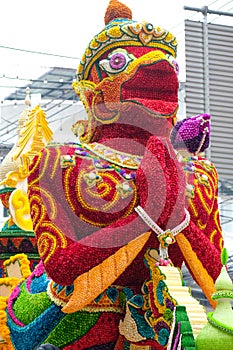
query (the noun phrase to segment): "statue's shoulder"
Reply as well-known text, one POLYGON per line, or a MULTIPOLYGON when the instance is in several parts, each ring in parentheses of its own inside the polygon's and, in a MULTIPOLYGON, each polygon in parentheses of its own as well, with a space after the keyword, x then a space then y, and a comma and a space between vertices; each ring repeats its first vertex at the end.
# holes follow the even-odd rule
POLYGON ((218 186, 218 173, 215 164, 211 161, 204 157, 200 156, 198 156, 195 162, 195 176, 199 184, 203 185, 208 188, 209 187, 215 188, 215 190, 218 186))
POLYGON ((59 156, 77 155, 77 149, 83 149, 84 151, 84 147, 81 144, 72 142, 65 143, 55 142, 51 142, 43 148, 38 152, 37 157, 41 160, 44 158, 48 157, 53 158, 59 156))
POLYGON ((38 170, 42 174, 47 174, 50 172, 55 173, 59 168, 63 168, 63 163, 71 165, 72 159, 73 161, 76 156, 75 150, 76 152, 77 147, 82 147, 76 143, 67 143, 51 142, 39 151, 36 154, 30 164, 30 169, 29 178, 34 174, 38 174, 38 170))
POLYGON ((52 152, 58 150, 63 152, 68 149, 73 150, 77 148, 81 147, 83 146, 79 143, 73 142, 66 142, 62 143, 58 142, 52 142, 48 144, 42 150, 42 152, 47 152, 45 151, 52 152))

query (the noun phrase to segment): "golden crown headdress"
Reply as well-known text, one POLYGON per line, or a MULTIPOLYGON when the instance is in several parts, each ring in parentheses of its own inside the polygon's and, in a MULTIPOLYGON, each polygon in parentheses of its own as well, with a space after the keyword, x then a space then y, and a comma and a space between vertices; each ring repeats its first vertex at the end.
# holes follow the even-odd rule
POLYGON ((77 76, 79 80, 87 79, 91 68, 95 61, 103 55, 103 54, 111 49, 118 47, 131 46, 144 46, 152 48, 162 49, 169 54, 176 57, 177 45, 176 37, 168 31, 147 22, 139 22, 132 20, 132 14, 130 9, 125 5, 116 0, 111 0, 105 14, 105 28, 94 37, 89 44, 80 62, 77 72, 77 76))

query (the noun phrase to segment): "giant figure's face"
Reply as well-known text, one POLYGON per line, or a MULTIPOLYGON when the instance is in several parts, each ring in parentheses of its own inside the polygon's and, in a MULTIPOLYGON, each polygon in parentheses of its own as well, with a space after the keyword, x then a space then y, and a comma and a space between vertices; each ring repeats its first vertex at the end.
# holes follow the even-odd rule
POLYGON ((178 81, 176 69, 176 65, 171 61, 169 56, 161 50, 157 50, 144 47, 119 47, 109 51, 95 62, 91 69, 87 80, 82 81, 83 92, 86 102, 96 120, 106 123, 110 123, 117 120, 124 111, 130 113, 130 109, 137 107, 144 114, 148 114, 154 118, 172 118, 176 114, 178 107, 178 81))
MULTIPOLYGON (((89 119, 88 129, 91 135, 97 130, 96 126, 117 123, 129 124, 131 129, 142 128, 145 124, 154 130, 149 134, 154 134, 155 130, 171 129, 172 123, 167 123, 175 119, 178 107, 178 88, 177 65, 174 61, 176 54, 177 44, 176 39, 170 32, 145 21, 139 22, 132 20, 131 10, 116 0, 111 0, 105 14, 105 26, 102 31, 93 37, 81 59, 77 72, 78 80, 73 85, 76 92, 80 97, 87 111, 89 119), (159 124, 165 124, 164 120, 168 126, 162 128, 159 124)), ((158 135, 164 135, 164 132, 159 132, 158 135)), ((106 133, 106 127, 103 132, 106 133)))

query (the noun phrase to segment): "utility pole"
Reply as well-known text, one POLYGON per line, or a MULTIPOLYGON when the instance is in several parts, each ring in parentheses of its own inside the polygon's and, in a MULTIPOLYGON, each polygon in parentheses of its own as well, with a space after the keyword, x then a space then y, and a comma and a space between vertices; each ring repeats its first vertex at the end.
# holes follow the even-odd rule
POLYGON ((213 10, 208 9, 208 8, 209 7, 205 6, 201 8, 198 8, 186 6, 184 6, 184 10, 199 12, 203 13, 204 16, 206 12, 206 9, 208 14, 215 14, 221 16, 229 16, 233 17, 233 13, 219 11, 213 10))

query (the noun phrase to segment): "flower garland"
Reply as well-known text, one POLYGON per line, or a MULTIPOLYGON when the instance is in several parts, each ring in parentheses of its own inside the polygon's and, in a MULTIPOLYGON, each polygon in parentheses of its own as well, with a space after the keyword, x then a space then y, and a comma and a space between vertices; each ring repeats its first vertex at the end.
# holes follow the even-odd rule
POLYGON ((169 229, 165 231, 160 228, 149 216, 141 206, 138 206, 134 209, 141 218, 157 235, 158 239, 160 243, 159 249, 161 261, 160 262, 164 264, 166 264, 166 259, 168 264, 172 263, 171 262, 169 258, 168 260, 168 249, 169 245, 175 242, 175 238, 173 238, 188 226, 190 222, 190 215, 187 209, 185 207, 185 218, 179 225, 172 229, 169 229))
POLYGON ((2 337, 2 342, 0 338, 0 350, 14 350, 14 348, 11 342, 10 333, 9 329, 6 324, 7 324, 7 319, 6 312, 3 310, 1 310, 1 301, 2 297, 0 297, 0 324, 1 328, 0 333, 0 337, 2 337))
POLYGON ((95 143, 90 144, 92 145, 82 144, 76 144, 75 154, 80 157, 92 159, 94 167, 98 170, 104 171, 105 170, 114 170, 118 172, 118 174, 126 180, 131 180, 135 179, 135 171, 137 170, 140 163, 142 159, 142 157, 117 151, 111 148, 101 144, 95 143))

